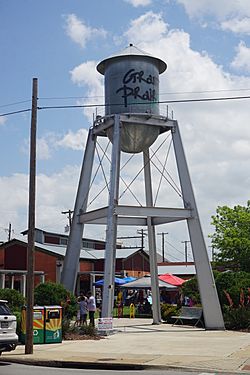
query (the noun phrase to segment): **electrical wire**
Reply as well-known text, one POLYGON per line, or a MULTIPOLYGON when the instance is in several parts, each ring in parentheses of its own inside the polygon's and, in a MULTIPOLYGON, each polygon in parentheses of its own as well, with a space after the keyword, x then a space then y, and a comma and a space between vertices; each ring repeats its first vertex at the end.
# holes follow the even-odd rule
MULTIPOLYGON (((217 101, 221 101, 240 100, 250 99, 250 96, 236 96, 232 97, 222 97, 208 98, 186 99, 166 100, 155 102, 153 103, 156 104, 161 104, 182 103, 207 102, 217 101)), ((119 103, 115 103, 113 104, 108 104, 110 105, 102 104, 94 104, 72 105, 49 106, 47 106, 37 107, 38 110, 59 109, 81 108, 93 108, 111 106, 120 106, 124 104, 119 103)), ((30 107, 29 109, 26 109, 0 114, 0 117, 16 114, 31 111, 30 107)), ((145 103, 133 103, 133 105, 148 105, 148 103, 143 102, 145 103)))
POLYGON ((195 91, 191 91, 167 92, 160 92, 160 95, 172 95, 189 94, 199 94, 208 93, 225 92, 231 92, 246 91, 250 91, 250 88, 241 88, 239 89, 227 89, 209 90, 195 91))
MULTIPOLYGON (((232 97, 222 97, 208 98, 186 99, 166 100, 154 102, 154 104, 161 104, 178 103, 182 103, 201 102, 218 101, 237 100, 250 99, 250 96, 236 96, 232 97)), ((116 103, 112 104, 91 104, 75 105, 53 106, 48 106, 38 107, 39 110, 50 109, 56 109, 77 108, 87 108, 98 107, 115 106, 119 106, 124 105, 121 103, 116 103)), ((136 103, 133 103, 133 105, 148 105, 148 103, 145 103, 140 102, 136 103)))
POLYGON ((184 255, 182 254, 184 253, 179 250, 173 245, 168 241, 165 242, 169 245, 179 253, 182 255, 184 255))
POLYGON ((7 104, 1 105, 0 104, 0 108, 11 106, 12 106, 25 103, 30 102, 31 102, 30 98, 29 100, 25 100, 17 102, 7 104))
POLYGON ((0 117, 3 117, 11 115, 16 114, 27 112, 30 112, 31 111, 30 107, 29 109, 25 109, 11 112, 7 112, 7 113, 0 114, 0 117))
POLYGON ((70 99, 68 100, 77 99, 91 99, 100 98, 104 99, 104 95, 96 95, 94 96, 70 96, 66 97, 68 96, 62 97, 39 97, 39 100, 65 100, 70 99))
MULTIPOLYGON (((180 91, 160 92, 159 95, 174 95, 193 94, 216 93, 219 92, 235 92, 246 91, 250 91, 250 88, 237 88, 235 89, 223 89, 211 90, 191 91, 180 91)), ((68 100, 75 99, 89 99, 100 98, 104 98, 104 95, 95 95, 93 96, 65 96, 45 97, 39 97, 38 100, 65 100, 70 99, 68 100)), ((0 105, 0 108, 9 107, 7 106, 12 106, 29 102, 31 102, 31 99, 28 99, 24 100, 0 105)))
MULTIPOLYGON (((192 94, 200 94, 207 93, 226 92, 233 92, 246 91, 250 91, 250 88, 240 88, 238 89, 225 89, 211 90, 191 91, 186 91, 166 92, 160 92, 159 95, 173 95, 192 94)), ((39 97, 39 100, 58 100, 77 99, 87 99, 100 98, 104 98, 104 96, 102 95, 97 95, 93 96, 68 96, 60 97, 62 96, 54 97, 39 97)))

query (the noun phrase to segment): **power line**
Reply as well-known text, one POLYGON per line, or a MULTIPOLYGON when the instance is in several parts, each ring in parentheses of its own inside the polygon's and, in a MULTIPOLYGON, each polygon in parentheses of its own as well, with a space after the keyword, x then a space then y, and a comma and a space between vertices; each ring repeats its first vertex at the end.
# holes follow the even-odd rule
POLYGON ((168 245, 169 245, 179 253, 182 255, 184 254, 173 245, 168 241, 166 241, 168 245))
POLYGON ((104 95, 96 95, 94 96, 72 96, 58 97, 60 96, 56 97, 40 97, 39 100, 64 100, 81 99, 91 99, 100 98, 104 98, 104 95))
MULTIPOLYGON (((193 94, 214 93, 221 92, 235 92, 246 91, 250 91, 250 88, 237 88, 235 89, 223 89, 211 90, 191 91, 180 91, 160 92, 159 95, 174 95, 193 94)), ((37 99, 42 100, 65 100, 70 99, 68 100, 75 99, 89 99, 100 98, 104 98, 104 95, 95 95, 93 96, 70 96, 40 97, 37 99)), ((32 101, 29 99, 25 99, 27 100, 23 100, 5 104, 1 105, 0 104, 0 108, 26 103, 32 101)))
MULTIPOLYGON (((217 101, 238 100, 246 99, 250 99, 250 96, 236 96, 232 97, 225 97, 207 98, 187 99, 167 100, 162 101, 154 102, 155 104, 159 104, 180 103, 201 102, 217 101)), ((90 104, 74 105, 54 106, 45 106, 37 108, 40 110, 49 109, 56 109, 77 108, 86 108, 97 107, 116 106, 120 106, 123 104, 121 103, 112 103, 110 104, 90 104)), ((140 105, 145 104, 143 105, 147 105, 149 104, 144 102, 144 103, 139 102, 137 103, 133 103, 133 105, 140 105)))
POLYGON ((250 91, 250 88, 240 88, 238 89, 226 89, 210 90, 194 91, 190 91, 166 92, 160 92, 160 95, 171 95, 188 94, 197 94, 208 93, 225 92, 231 92, 246 91, 250 91))
MULTIPOLYGON (((250 91, 250 88, 240 88, 238 89, 225 89, 211 90, 191 91, 186 91, 166 92, 160 92, 159 95, 172 95, 191 94, 198 94, 207 93, 226 92, 233 92, 246 91, 250 91)), ((87 99, 100 98, 104 98, 104 96, 102 95, 97 95, 93 96, 70 96, 46 97, 40 97, 39 100, 57 100, 76 99, 87 99)))
POLYGON ((7 113, 0 114, 0 117, 8 116, 10 115, 22 113, 26 112, 30 112, 31 110, 31 108, 27 109, 25 109, 11 112, 7 112, 7 113))
POLYGON ((168 253, 168 257, 167 257, 169 260, 169 257, 173 258, 174 260, 179 262, 183 260, 180 258, 175 257, 175 256, 170 253, 168 253))
MULTIPOLYGON (((236 96, 232 97, 228 97, 206 98, 188 99, 166 100, 162 101, 154 102, 154 104, 162 104, 183 103, 205 102, 217 101, 221 101, 238 100, 250 99, 250 96, 236 96)), ((93 108, 111 106, 120 106, 123 104, 119 103, 113 103, 115 104, 110 103, 112 104, 93 104, 71 105, 49 106, 44 106, 36 108, 39 110, 58 109, 84 108, 93 108)), ((29 109, 26 109, 0 114, 0 117, 16 114, 31 111, 30 107, 29 109)), ((133 103, 133 105, 148 105, 148 103, 133 103)))
POLYGON ((12 106, 25 103, 27 102, 31 102, 30 98, 29 100, 25 100, 12 103, 1 105, 0 104, 0 108, 11 106, 12 106))

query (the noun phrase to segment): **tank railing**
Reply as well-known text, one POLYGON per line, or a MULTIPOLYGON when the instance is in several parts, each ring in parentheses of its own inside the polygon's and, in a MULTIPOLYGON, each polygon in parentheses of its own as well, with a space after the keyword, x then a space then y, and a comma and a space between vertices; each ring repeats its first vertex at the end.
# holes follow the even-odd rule
MULTIPOLYGON (((105 114, 103 109, 102 114, 98 112, 98 115, 104 116, 106 115, 108 116, 113 115, 117 113, 123 114, 126 113, 136 114, 137 113, 147 113, 151 114, 160 115, 172 120, 174 119, 174 113, 172 108, 165 104, 159 104, 158 102, 156 102, 151 104, 149 107, 148 103, 134 103, 126 107, 123 112, 116 112, 114 109, 115 105, 114 104, 108 105, 105 107, 105 114), (148 107, 144 110, 138 111, 138 106, 140 106, 144 104, 148 107), (157 104, 159 106, 156 111, 155 105, 157 104)), ((118 107, 121 104, 117 104, 118 107)))
POLYGON ((168 105, 164 104, 160 104, 159 108, 160 110, 160 114, 170 120, 174 120, 174 112, 172 108, 168 105))

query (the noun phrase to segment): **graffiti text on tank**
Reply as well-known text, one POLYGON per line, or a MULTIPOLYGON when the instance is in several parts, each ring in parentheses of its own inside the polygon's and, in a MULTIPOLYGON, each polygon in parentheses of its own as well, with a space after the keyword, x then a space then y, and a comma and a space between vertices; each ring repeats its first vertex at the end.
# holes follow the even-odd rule
POLYGON ((143 82, 145 87, 145 83, 149 85, 153 85, 154 86, 155 81, 155 77, 151 76, 153 75, 144 76, 144 71, 135 71, 135 69, 130 69, 124 76, 122 83, 123 83, 123 86, 119 88, 116 92, 117 93, 121 92, 123 93, 122 97, 124 100, 124 106, 127 107, 128 103, 128 97, 132 97, 135 99, 139 99, 149 101, 156 101, 155 89, 154 88, 150 88, 146 90, 142 91, 140 86, 128 86, 128 84, 132 84, 139 83, 143 82))

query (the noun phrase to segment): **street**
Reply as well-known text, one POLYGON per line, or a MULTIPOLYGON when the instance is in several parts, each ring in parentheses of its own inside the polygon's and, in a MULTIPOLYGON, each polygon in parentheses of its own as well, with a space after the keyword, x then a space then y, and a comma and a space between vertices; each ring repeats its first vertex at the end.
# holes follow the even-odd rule
MULTIPOLYGON (((104 375, 108 374, 117 375, 121 374, 122 370, 114 371, 110 370, 105 370, 97 369, 99 370, 85 369, 59 368, 46 367, 32 366, 17 364, 6 363, 0 362, 0 371, 1 375, 46 375, 44 374, 53 375, 66 375, 73 374, 77 375, 79 374, 104 375)), ((202 372, 200 371, 196 372, 181 370, 141 370, 131 371, 126 370, 126 375, 133 375, 137 374, 144 375, 189 375, 218 375, 218 372, 202 372)), ((226 374, 230 375, 230 373, 226 374)))

